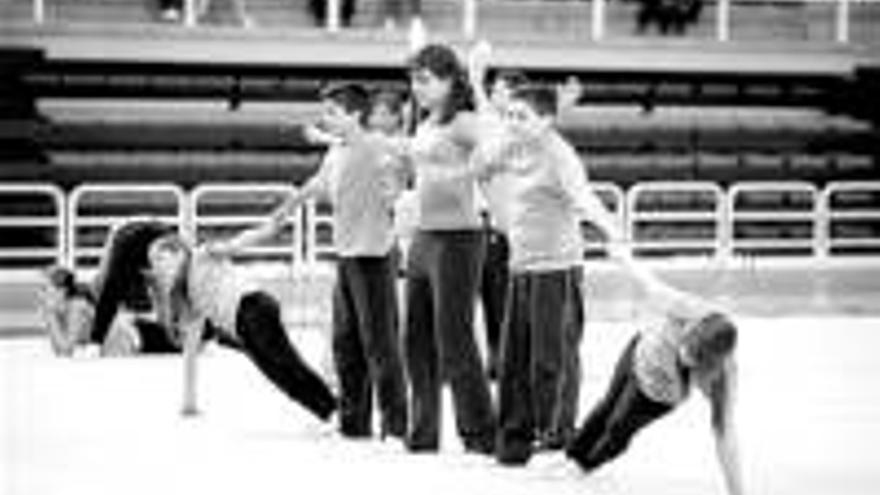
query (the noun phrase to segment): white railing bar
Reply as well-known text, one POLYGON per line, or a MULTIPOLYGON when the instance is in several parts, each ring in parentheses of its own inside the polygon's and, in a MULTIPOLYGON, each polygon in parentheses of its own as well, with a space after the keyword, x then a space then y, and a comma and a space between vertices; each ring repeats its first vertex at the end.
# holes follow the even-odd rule
POLYGON ((335 33, 339 31, 341 23, 341 9, 340 0, 326 0, 325 5, 327 18, 326 21, 326 28, 328 32, 335 33))
POLYGON ((465 39, 470 40, 475 39, 477 35, 478 17, 478 0, 462 0, 462 34, 465 39))
POLYGON ((836 41, 839 43, 848 43, 850 35, 849 31, 850 23, 850 11, 849 0, 837 0, 836 19, 836 29, 835 27, 836 41))
POLYGON ((591 37, 593 41, 600 41, 605 37, 606 11, 606 0, 593 0, 592 3, 591 28, 591 37))
POLYGON ((730 0, 718 0, 718 7, 716 21, 717 39, 722 42, 726 42, 730 40, 730 0))
POLYGON ((787 223, 799 221, 812 221, 816 220, 817 216, 816 212, 812 210, 808 211, 784 211, 762 210, 737 210, 732 213, 732 220, 735 222, 740 220, 751 221, 759 221, 769 223, 787 223))
POLYGON ((848 211, 834 211, 829 213, 828 218, 831 220, 871 220, 873 219, 880 220, 880 210, 850 210, 848 211))

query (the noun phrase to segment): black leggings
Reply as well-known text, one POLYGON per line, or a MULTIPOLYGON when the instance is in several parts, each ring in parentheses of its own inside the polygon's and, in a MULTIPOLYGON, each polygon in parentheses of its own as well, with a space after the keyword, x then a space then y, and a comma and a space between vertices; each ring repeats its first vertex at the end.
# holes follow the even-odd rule
POLYGON ((585 470, 592 470, 615 458, 625 451, 634 435, 648 424, 670 412, 674 406, 652 400, 640 390, 634 372, 634 356, 638 337, 632 339, 619 360, 605 396, 593 409, 566 450, 567 455, 585 470))
POLYGON ((322 420, 327 420, 337 407, 337 402, 329 388, 316 372, 309 368, 290 341, 281 320, 281 312, 278 304, 274 298, 263 292, 253 292, 242 297, 237 313, 236 329, 242 345, 242 352, 247 355, 267 378, 289 397, 302 405, 322 420))

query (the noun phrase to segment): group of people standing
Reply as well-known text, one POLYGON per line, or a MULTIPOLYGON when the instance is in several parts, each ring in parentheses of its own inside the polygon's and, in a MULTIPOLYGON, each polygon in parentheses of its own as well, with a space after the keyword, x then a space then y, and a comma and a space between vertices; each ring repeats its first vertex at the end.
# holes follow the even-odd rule
POLYGON ((330 146, 317 173, 281 204, 264 223, 229 240, 193 246, 172 231, 149 234, 131 263, 150 289, 157 321, 185 356, 183 413, 196 414, 196 359, 207 332, 219 336, 251 358, 269 380, 324 421, 337 415, 340 434, 352 438, 372 437, 372 400, 378 400, 382 438, 399 438, 410 453, 439 451, 442 387, 450 385, 456 429, 466 451, 493 456, 501 465, 524 466, 537 451, 558 450, 587 471, 621 454, 638 430, 685 400, 693 383, 709 397, 722 469, 730 494, 742 493, 731 411, 736 329, 727 316, 694 297, 671 288, 633 260, 623 246, 619 227, 592 189, 580 157, 554 124, 562 103, 553 89, 529 83, 521 73, 497 73, 488 96, 484 84, 489 50, 478 44, 464 65, 449 46, 434 44, 423 47, 408 61, 414 130, 404 133, 404 103, 386 92, 373 95, 359 84, 334 85, 321 92, 321 124, 307 135, 330 146), (340 382, 335 396, 320 376, 309 368, 286 337, 277 301, 231 268, 231 255, 277 233, 287 216, 306 200, 320 196, 333 203, 337 258, 333 305, 332 352, 340 382), (591 221, 606 234, 610 254, 642 284, 648 302, 660 317, 657 325, 636 335, 622 355, 606 395, 578 429, 576 422, 581 384, 580 350, 584 324, 581 221, 591 221), (401 309, 396 296, 395 201, 411 185, 415 228, 405 254, 405 292, 401 309), (493 285, 487 317, 489 338, 488 365, 484 365, 474 334, 474 312, 481 281, 493 285), (489 242, 495 261, 507 259, 491 281, 483 276, 489 242), (491 378, 497 380, 497 395, 492 394, 491 378))

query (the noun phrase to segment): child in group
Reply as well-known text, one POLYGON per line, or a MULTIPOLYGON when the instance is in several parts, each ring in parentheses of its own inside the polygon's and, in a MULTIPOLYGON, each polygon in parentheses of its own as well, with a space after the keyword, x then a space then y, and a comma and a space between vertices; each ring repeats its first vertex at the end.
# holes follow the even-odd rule
MULTIPOLYGON (((487 202, 481 213, 486 239, 486 255, 481 271, 480 294, 483 310, 487 347, 487 376, 494 381, 497 377, 503 319, 507 311, 507 299, 510 276, 509 267, 509 243, 506 236, 505 213, 507 201, 506 174, 498 174, 482 184, 482 190, 487 202)), ((493 138, 504 139, 498 134, 504 131, 503 116, 513 90, 526 84, 527 79, 524 73, 514 70, 497 70, 490 79, 490 91, 487 96, 483 86, 485 68, 478 55, 472 53, 469 59, 468 73, 482 121, 482 131, 493 138)))
MULTIPOLYGON (((394 220, 394 231, 395 243, 392 251, 393 265, 397 274, 402 273, 405 265, 405 256, 411 236, 407 232, 406 222, 405 201, 404 197, 410 189, 406 185, 411 182, 404 172, 406 168, 400 165, 388 163, 393 173, 384 174, 384 178, 390 182, 384 190, 389 196, 392 203, 392 216, 394 220)), ((376 90, 372 95, 367 125, 370 131, 377 133, 386 138, 394 138, 402 135, 404 127, 404 108, 405 102, 400 92, 389 89, 376 90)), ((389 153, 385 159, 390 162, 401 158, 389 153)))
POLYGON ((68 357, 73 355, 75 348, 88 345, 91 327, 94 316, 94 296, 90 287, 77 281, 73 272, 66 268, 59 266, 53 266, 45 273, 46 283, 41 293, 40 304, 41 313, 49 338, 53 352, 58 356, 68 357))
POLYGON ((691 387, 696 386, 707 398, 711 408, 711 425, 716 444, 716 451, 729 495, 741 495, 743 491, 737 442, 732 412, 735 398, 736 367, 734 357, 738 331, 728 316, 696 298, 667 287, 660 287, 649 300, 658 301, 662 318, 656 323, 637 333, 626 346, 619 359, 604 397, 595 405, 566 449, 566 455, 585 471, 592 471, 622 454, 638 432, 652 422, 670 413, 688 398, 691 387), (665 292, 666 296, 656 296, 665 292))
POLYGON ((619 228, 590 188, 582 162, 573 148, 554 127, 557 105, 556 93, 548 88, 527 86, 516 89, 505 109, 504 123, 509 143, 498 157, 481 157, 477 164, 507 177, 507 202, 505 214, 510 248, 511 281, 507 316, 501 344, 499 396, 499 426, 496 456, 502 464, 517 465, 526 464, 536 448, 561 448, 572 435, 580 385, 579 351, 584 319, 581 287, 583 248, 580 223, 583 218, 593 221, 615 241, 620 239, 619 228))
POLYGON ((52 267, 47 272, 46 284, 41 300, 43 318, 56 355, 71 356, 77 348, 99 347, 101 356, 126 356, 143 353, 180 352, 180 343, 175 330, 160 325, 154 312, 156 304, 151 280, 143 273, 147 267, 147 247, 152 240, 174 230, 172 226, 150 219, 140 219, 129 221, 113 228, 105 246, 93 284, 77 282, 73 271, 59 266, 52 267))
POLYGON ((450 383, 458 433, 467 451, 485 453, 493 452, 496 421, 489 390, 474 337, 473 316, 484 243, 476 200, 476 181, 465 175, 473 152, 480 142, 479 125, 465 71, 454 51, 449 46, 433 44, 422 47, 409 61, 411 89, 419 108, 415 135, 401 142, 397 152, 408 158, 414 172, 417 227, 408 255, 406 273, 406 321, 404 337, 404 356, 411 384, 411 406, 412 422, 406 446, 412 452, 433 452, 439 449, 440 432, 441 392, 443 383, 450 383))
POLYGON ((128 221, 115 227, 108 238, 94 282, 96 298, 94 316, 90 336, 92 342, 100 345, 102 355, 123 356, 138 353, 172 353, 181 351, 181 340, 176 328, 163 326, 156 315, 157 303, 153 283, 147 272, 148 265, 147 250, 152 241, 177 229, 173 226, 155 219, 143 218, 128 221))
POLYGON ((333 352, 340 383, 340 431, 346 437, 368 437, 372 435, 372 396, 375 388, 381 413, 381 434, 404 439, 407 426, 406 393, 397 328, 396 266, 393 253, 394 241, 392 210, 396 187, 393 168, 386 165, 388 157, 383 139, 365 127, 370 116, 370 99, 366 90, 357 83, 328 87, 322 94, 322 127, 333 139, 318 173, 281 206, 281 211, 291 211, 311 198, 324 197, 333 204, 337 274, 333 298, 333 352))
POLYGON ((303 360, 289 339, 281 318, 281 311, 277 300, 238 272, 231 262, 232 255, 277 232, 287 215, 275 214, 265 224, 242 233, 230 240, 192 247, 176 233, 168 234, 153 241, 148 250, 150 270, 159 294, 161 319, 169 326, 179 328, 183 336, 184 377, 183 414, 188 416, 197 414, 196 375, 197 357, 206 325, 235 343, 267 378, 290 398, 301 404, 321 420, 328 421, 337 408, 337 402, 327 385, 303 360))

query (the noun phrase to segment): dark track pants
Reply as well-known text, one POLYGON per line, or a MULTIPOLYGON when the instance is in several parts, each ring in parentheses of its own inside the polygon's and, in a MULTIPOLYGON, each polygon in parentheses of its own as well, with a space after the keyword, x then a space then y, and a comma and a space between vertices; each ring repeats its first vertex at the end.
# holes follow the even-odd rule
POLYGON ((280 308, 276 300, 265 292, 253 292, 242 297, 237 313, 236 329, 242 345, 242 352, 248 356, 266 377, 291 399, 301 404, 322 420, 327 420, 337 406, 337 402, 329 388, 316 372, 312 370, 301 357, 290 341, 282 324, 280 308))
POLYGON ((507 309, 508 286, 510 278, 509 269, 509 245, 505 234, 490 228, 486 230, 486 256, 481 268, 480 294, 483 310, 487 343, 487 372, 491 380, 496 378, 498 373, 499 351, 503 322, 507 309))
POLYGON ((508 317, 505 323, 501 346, 501 370, 499 386, 499 427, 496 448, 496 454, 500 462, 507 464, 521 464, 527 462, 534 450, 536 441, 543 447, 559 448, 572 436, 581 380, 579 351, 584 320, 581 286, 582 275, 580 267, 562 270, 516 273, 511 280, 508 317))
POLYGON ((592 470, 613 459, 623 453, 636 433, 647 425, 670 412, 674 406, 655 401, 646 396, 639 388, 634 371, 634 359, 637 337, 628 344, 615 369, 608 389, 604 397, 594 408, 585 420, 566 450, 566 455, 586 471, 592 470))
POLYGON ((412 451, 436 451, 439 447, 441 400, 441 386, 445 381, 451 385, 458 433, 467 450, 490 454, 493 450, 495 422, 488 382, 484 373, 474 335, 473 318, 477 288, 484 247, 482 231, 477 230, 455 231, 418 231, 412 243, 408 262, 406 296, 406 327, 404 337, 405 362, 411 385, 411 408, 412 422, 406 446, 412 451))
POLYGON ((375 388, 382 417, 382 434, 404 438, 407 426, 406 394, 399 338, 397 328, 396 271, 390 255, 382 257, 360 257, 342 258, 338 261, 337 278, 333 299, 333 354, 340 380, 340 408, 341 430, 344 435, 355 437, 371 436, 371 421, 373 390, 375 388))

